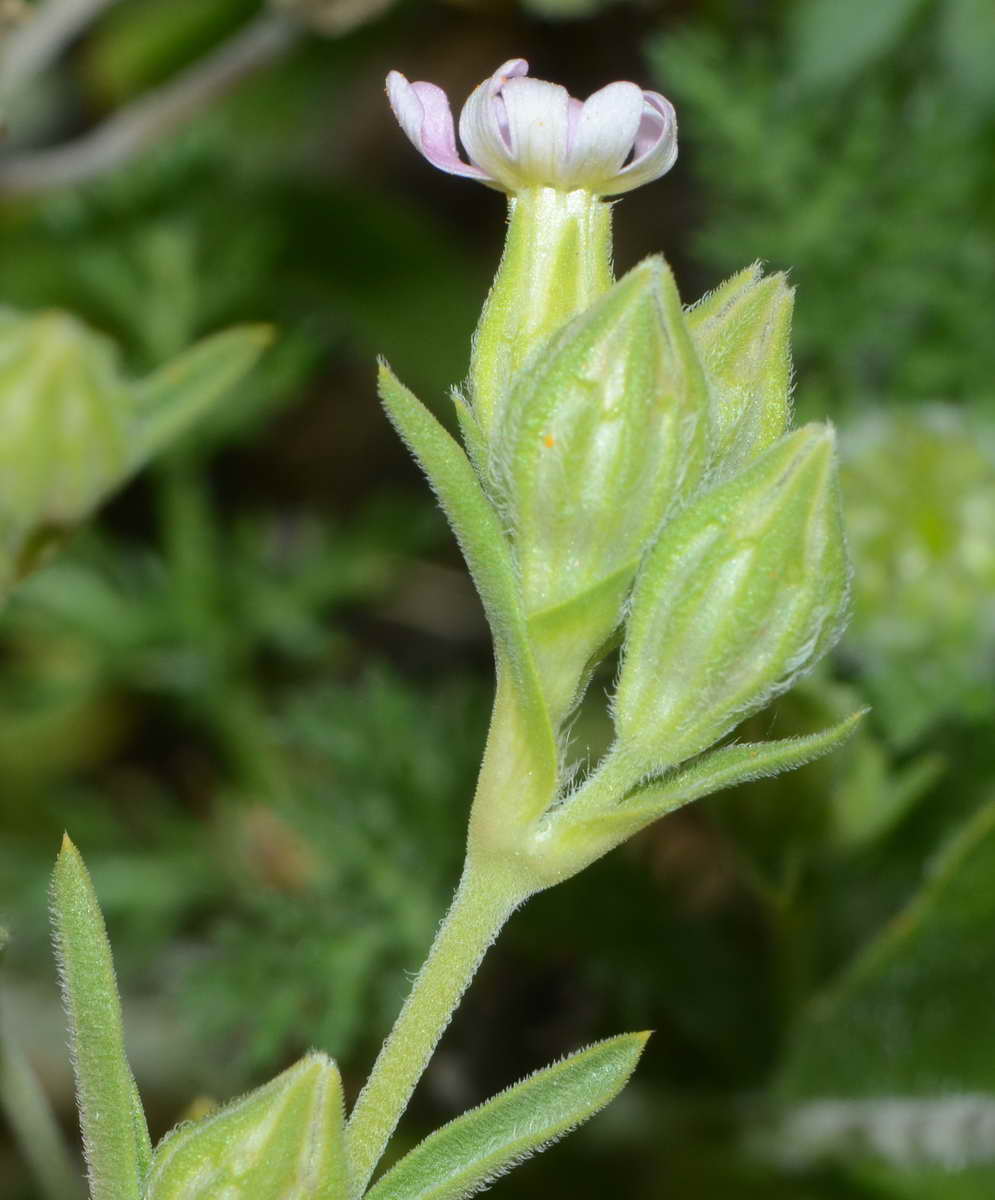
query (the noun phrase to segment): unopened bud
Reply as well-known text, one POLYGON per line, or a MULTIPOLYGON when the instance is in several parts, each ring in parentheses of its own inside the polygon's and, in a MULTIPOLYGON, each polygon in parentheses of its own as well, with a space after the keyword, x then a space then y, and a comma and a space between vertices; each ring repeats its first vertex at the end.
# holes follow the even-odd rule
POLYGON ((146 1200, 189 1200, 193 1198, 251 1197, 255 1200, 281 1200, 294 1195, 318 1200, 340 1200, 348 1194, 343 1136, 343 1105, 341 1081, 335 1063, 320 1053, 312 1053, 264 1086, 195 1123, 179 1126, 157 1147, 144 1194, 146 1200))
POLYGON ((809 425, 781 439, 742 473, 706 493, 667 526, 640 573, 632 599, 622 671, 613 707, 621 747, 649 770, 663 769, 701 752, 782 691, 832 647, 842 630, 847 608, 849 576, 839 508, 833 437, 827 426, 809 425))
POLYGON ((492 446, 492 471, 512 529, 526 611, 534 620, 541 671, 576 675, 619 623, 624 601, 643 552, 678 497, 687 495, 700 481, 707 457, 707 398, 701 369, 690 341, 673 279, 661 260, 652 258, 632 271, 556 337, 531 367, 522 372, 503 412, 492 446))
POLYGON ((790 336, 794 294, 781 273, 765 277, 756 263, 726 281, 687 312, 687 323, 704 368, 710 391, 714 460, 721 474, 730 474, 753 459, 786 432, 790 416, 791 368, 790 336))
POLYGON ((39 547, 76 526, 149 458, 178 436, 252 366, 270 336, 265 327, 241 327, 205 340, 144 380, 133 381, 124 374, 115 344, 69 315, 55 311, 27 315, 0 309, 0 588, 35 565, 39 547))

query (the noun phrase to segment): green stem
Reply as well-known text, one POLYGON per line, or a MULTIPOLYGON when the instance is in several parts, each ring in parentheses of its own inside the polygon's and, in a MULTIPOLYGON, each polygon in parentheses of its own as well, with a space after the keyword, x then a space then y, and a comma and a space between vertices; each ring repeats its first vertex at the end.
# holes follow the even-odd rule
POLYGON ((428 956, 358 1099, 349 1120, 347 1138, 353 1196, 362 1195, 404 1110, 434 1050, 486 952, 523 897, 520 890, 511 888, 499 874, 475 871, 469 862, 450 908, 439 929, 428 956))

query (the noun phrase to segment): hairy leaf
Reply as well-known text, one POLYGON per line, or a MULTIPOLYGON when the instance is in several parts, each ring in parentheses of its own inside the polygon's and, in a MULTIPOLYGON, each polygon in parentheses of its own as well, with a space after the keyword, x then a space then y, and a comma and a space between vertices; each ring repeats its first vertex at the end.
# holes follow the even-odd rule
POLYGON ((458 1200, 480 1190, 497 1177, 593 1116, 616 1096, 632 1074, 649 1034, 628 1034, 600 1042, 525 1079, 435 1132, 396 1164, 368 1193, 368 1200, 458 1200))

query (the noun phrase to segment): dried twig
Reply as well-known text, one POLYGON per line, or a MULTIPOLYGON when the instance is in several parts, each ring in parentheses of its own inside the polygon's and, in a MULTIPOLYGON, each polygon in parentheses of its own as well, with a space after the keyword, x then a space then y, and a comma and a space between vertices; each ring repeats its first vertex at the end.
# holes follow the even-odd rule
POLYGON ((0 44, 0 99, 6 100, 14 91, 57 59, 67 45, 104 11, 120 0, 48 0, 39 7, 25 10, 21 18, 0 44))
POLYGON ((94 130, 62 146, 0 159, 0 192, 10 194, 32 192, 83 182, 119 165, 195 115, 209 102, 233 88, 245 77, 281 58, 295 43, 300 34, 300 26, 278 15, 266 15, 256 18, 219 47, 163 85, 147 93, 108 118, 94 130))

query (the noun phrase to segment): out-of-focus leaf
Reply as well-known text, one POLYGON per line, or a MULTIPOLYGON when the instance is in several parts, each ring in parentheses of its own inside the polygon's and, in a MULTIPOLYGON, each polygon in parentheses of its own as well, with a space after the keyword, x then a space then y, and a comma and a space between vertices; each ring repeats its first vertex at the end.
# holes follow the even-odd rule
POLYGON ((891 49, 897 42, 924 0, 834 0, 804 0, 795 9, 793 29, 796 79, 806 88, 818 88, 843 84, 860 70, 891 49))
POLYGON ((990 0, 946 0, 941 30, 941 46, 955 81, 987 106, 995 104, 995 14, 990 0))
POLYGON ((921 893, 870 943, 839 981, 812 1004, 795 1033, 780 1081, 781 1092, 790 1098, 916 1096, 970 1092, 995 1093, 995 946, 990 933, 995 925, 995 799, 979 810, 928 866, 921 893))
POLYGON ((620 1092, 634 1070, 649 1034, 628 1034, 598 1043, 530 1076, 435 1132, 396 1164, 368 1193, 369 1200, 460 1200, 486 1187, 488 1183, 596 1114, 620 1092))

